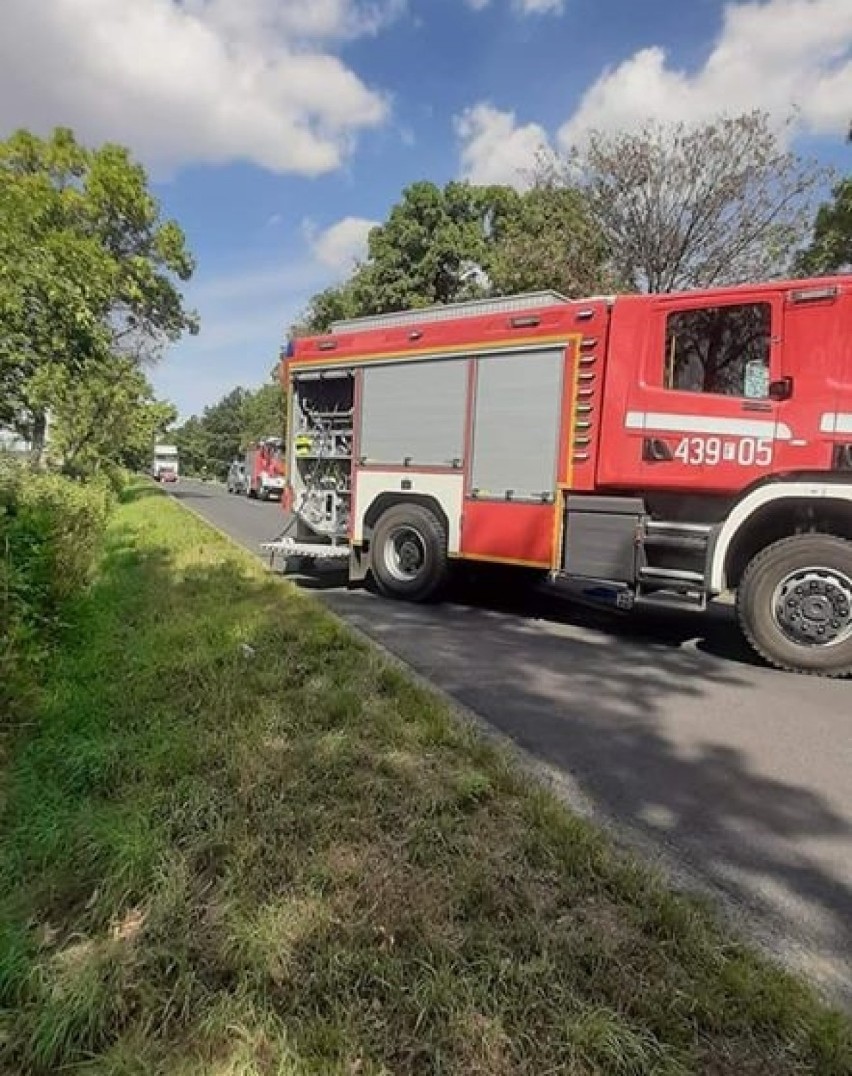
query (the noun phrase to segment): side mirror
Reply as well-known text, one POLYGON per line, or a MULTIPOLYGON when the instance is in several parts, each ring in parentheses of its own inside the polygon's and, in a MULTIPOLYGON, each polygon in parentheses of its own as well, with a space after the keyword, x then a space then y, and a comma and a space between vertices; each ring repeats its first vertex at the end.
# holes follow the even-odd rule
POLYGON ((645 462, 664 462, 673 460, 674 456, 670 447, 664 440, 657 438, 643 438, 642 458, 645 462))
POLYGON ((792 376, 787 376, 780 379, 770 382, 768 393, 769 398, 774 401, 779 402, 790 399, 793 394, 794 382, 792 376))

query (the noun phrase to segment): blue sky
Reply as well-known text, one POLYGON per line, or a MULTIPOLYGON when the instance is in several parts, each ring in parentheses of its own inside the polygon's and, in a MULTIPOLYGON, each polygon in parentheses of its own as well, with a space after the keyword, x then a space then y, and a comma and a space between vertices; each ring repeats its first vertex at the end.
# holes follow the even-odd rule
POLYGON ((565 150, 590 127, 632 127, 648 118, 691 121, 760 106, 779 119, 798 108, 794 144, 848 172, 850 152, 842 140, 852 115, 852 0, 513 0, 51 0, 50 4, 5 0, 0 55, 0 131, 68 124, 89 142, 110 138, 129 144, 149 169, 164 210, 182 223, 199 264, 187 298, 201 313, 202 333, 173 347, 152 374, 156 387, 187 416, 238 384, 257 386, 274 364, 284 330, 314 291, 346 274, 362 247, 370 223, 382 219, 405 185, 418 179, 524 183, 523 170, 539 146, 565 150))

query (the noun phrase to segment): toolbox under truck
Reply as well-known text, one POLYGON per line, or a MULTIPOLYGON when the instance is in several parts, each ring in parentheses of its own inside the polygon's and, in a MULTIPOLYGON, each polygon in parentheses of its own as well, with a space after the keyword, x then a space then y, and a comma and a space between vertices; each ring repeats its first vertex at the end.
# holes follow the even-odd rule
POLYGON ((852 673, 852 275, 671 294, 631 295, 572 301, 548 292, 338 322, 329 333, 291 342, 281 366, 289 401, 286 507, 292 510, 291 532, 265 548, 289 557, 346 558, 353 582, 371 573, 382 594, 425 601, 439 592, 454 561, 484 561, 534 568, 559 583, 627 610, 638 602, 702 607, 717 596, 734 592, 743 633, 764 659, 788 670, 834 676, 852 673))

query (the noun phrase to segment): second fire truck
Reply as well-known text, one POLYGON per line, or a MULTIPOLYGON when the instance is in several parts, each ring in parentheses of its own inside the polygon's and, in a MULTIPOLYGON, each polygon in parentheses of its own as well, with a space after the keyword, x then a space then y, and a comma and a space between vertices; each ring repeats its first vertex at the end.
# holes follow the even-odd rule
POLYGON ((371 573, 384 595, 422 601, 439 593, 454 561, 486 561, 524 567, 626 610, 639 602, 702 607, 724 593, 735 594, 740 625, 755 650, 776 667, 836 677, 852 673, 852 276, 838 276, 662 295, 632 295, 569 301, 554 293, 539 293, 339 322, 326 334, 294 341, 281 363, 289 404, 285 502, 295 523, 289 535, 265 547, 284 556, 345 559, 353 582, 371 573))
POLYGON ((284 489, 283 442, 281 438, 269 437, 250 445, 246 452, 244 464, 244 479, 245 491, 248 497, 264 500, 281 497, 284 489))

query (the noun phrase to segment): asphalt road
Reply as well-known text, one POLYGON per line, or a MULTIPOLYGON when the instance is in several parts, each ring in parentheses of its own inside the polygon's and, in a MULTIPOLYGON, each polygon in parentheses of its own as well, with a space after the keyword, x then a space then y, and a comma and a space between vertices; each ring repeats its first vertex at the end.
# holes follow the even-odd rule
MULTIPOLYGON (((814 680, 760 667, 742 645, 726 608, 707 615, 653 613, 618 620, 510 587, 511 577, 488 577, 464 588, 445 605, 426 607, 386 601, 365 590, 348 590, 336 569, 296 580, 348 621, 372 637, 540 761, 575 808, 592 815, 681 881, 717 893, 728 913, 775 954, 808 975, 834 997, 852 1005, 852 683, 814 680)), ((221 487, 182 479, 174 495, 253 552, 284 529, 281 507, 228 495, 221 487)))

